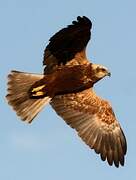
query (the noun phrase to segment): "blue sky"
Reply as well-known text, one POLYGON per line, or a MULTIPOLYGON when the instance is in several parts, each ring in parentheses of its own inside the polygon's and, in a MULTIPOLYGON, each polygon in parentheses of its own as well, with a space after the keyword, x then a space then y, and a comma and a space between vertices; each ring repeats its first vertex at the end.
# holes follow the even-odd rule
POLYGON ((135 94, 136 90, 136 27, 135 19, 136 15, 136 1, 132 0, 113 0, 115 1, 105 0, 101 1, 95 0, 74 1, 70 0, 68 1, 60 0, 54 1, 50 0, 28 0, 0 0, 0 62, 1 94, 0 98, 1 112, 0 140, 1 144, 0 151, 0 179, 7 180, 27 180, 34 179, 63 180, 76 179, 80 180, 85 179, 109 179, 111 180, 120 178, 126 180, 135 178, 135 164, 136 158, 135 153, 136 149, 135 102, 136 98, 135 94), (102 64, 108 67, 112 74, 112 78, 106 78, 97 84, 95 88, 98 94, 104 98, 110 101, 126 135, 128 143, 128 152, 126 158, 126 162, 125 166, 118 169, 114 167, 109 167, 107 163, 101 161, 99 157, 82 142, 74 130, 67 126, 63 120, 57 116, 50 106, 46 107, 35 119, 31 125, 27 125, 21 121, 7 104, 5 99, 6 89, 7 74, 13 69, 30 72, 41 73, 43 69, 42 65, 43 51, 51 35, 74 20, 79 15, 86 15, 93 21, 92 39, 88 46, 87 51, 88 58, 95 63, 102 64))

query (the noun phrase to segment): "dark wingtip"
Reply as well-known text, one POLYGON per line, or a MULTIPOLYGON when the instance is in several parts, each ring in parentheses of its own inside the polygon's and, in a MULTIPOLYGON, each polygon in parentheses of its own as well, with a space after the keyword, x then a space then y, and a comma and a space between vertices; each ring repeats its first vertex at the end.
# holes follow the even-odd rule
POLYGON ((101 158, 103 161, 107 160, 107 161, 110 166, 115 165, 116 168, 119 168, 119 166, 124 166, 125 160, 125 156, 127 149, 126 139, 124 135, 123 131, 120 131, 120 133, 118 137, 116 136, 109 136, 107 140, 106 139, 104 135, 101 143, 101 147, 100 154, 101 158))
MULTIPOLYGON (((78 22, 76 24, 80 23, 83 24, 87 25, 91 30, 92 27, 92 23, 90 19, 88 17, 84 16, 80 17, 82 16, 78 16, 77 19, 78 22)), ((76 22, 75 20, 74 22, 76 22)))
POLYGON ((124 155, 126 155, 127 151, 127 142, 126 138, 122 129, 120 128, 122 136, 121 137, 122 142, 121 140, 122 143, 121 143, 124 155))

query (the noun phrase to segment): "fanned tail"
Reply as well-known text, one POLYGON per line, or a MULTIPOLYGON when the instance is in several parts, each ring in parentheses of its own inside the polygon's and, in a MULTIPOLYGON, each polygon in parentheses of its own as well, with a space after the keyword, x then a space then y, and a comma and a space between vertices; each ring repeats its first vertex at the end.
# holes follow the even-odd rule
POLYGON ((37 99, 30 98, 29 94, 28 92, 31 86, 37 81, 43 78, 43 75, 27 73, 16 71, 11 71, 11 72, 8 76, 8 93, 6 97, 8 101, 9 105, 11 105, 16 112, 19 117, 24 121, 31 123, 32 121, 35 117, 42 109, 46 104, 50 102, 51 98, 49 96, 37 99))

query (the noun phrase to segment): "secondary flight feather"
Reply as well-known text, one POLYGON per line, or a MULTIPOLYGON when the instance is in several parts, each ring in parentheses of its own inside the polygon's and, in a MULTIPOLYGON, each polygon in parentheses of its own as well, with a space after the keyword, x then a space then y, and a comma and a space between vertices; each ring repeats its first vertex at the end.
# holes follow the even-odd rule
POLYGON ((101 158, 103 161, 107 160, 110 166, 114 164, 117 168, 120 165, 124 166, 124 159, 127 149, 127 145, 125 136, 119 123, 117 120, 115 115, 109 102, 96 95, 93 88, 97 82, 106 76, 110 76, 109 70, 105 67, 101 65, 90 63, 86 56, 86 47, 91 37, 92 22, 85 16, 82 17, 78 16, 76 21, 73 21, 72 24, 61 30, 51 37, 47 46, 44 52, 44 57, 43 61, 44 69, 44 73, 42 74, 24 73, 26 72, 12 71, 8 76, 8 93, 6 97, 9 103, 20 117, 24 121, 30 123, 42 109, 49 102, 58 115, 62 117, 66 123, 76 130, 78 134, 86 144, 98 154, 100 154, 101 158))

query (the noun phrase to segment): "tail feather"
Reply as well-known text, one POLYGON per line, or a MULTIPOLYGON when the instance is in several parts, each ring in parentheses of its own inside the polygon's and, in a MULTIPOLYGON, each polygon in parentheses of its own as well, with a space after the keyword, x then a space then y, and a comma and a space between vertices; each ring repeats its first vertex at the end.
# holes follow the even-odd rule
POLYGON ((46 104, 50 102, 51 98, 52 97, 45 97, 37 99, 30 98, 29 94, 28 92, 31 86, 37 81, 43 78, 43 75, 34 74, 21 72, 15 71, 11 71, 11 72, 8 76, 8 93, 6 97, 9 104, 10 105, 11 105, 16 112, 18 116, 20 116, 22 120, 28 122, 29 124, 42 109, 46 104))

